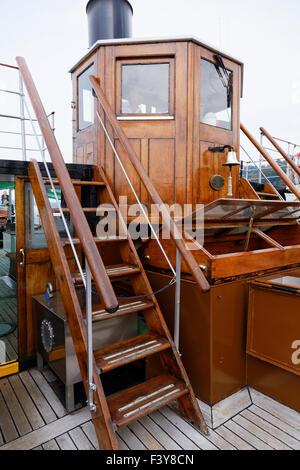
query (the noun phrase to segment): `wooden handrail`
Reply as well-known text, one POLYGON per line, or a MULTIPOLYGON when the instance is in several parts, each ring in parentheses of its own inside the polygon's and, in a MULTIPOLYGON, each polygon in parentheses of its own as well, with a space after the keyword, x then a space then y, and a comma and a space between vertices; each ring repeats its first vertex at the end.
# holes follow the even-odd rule
POLYGON ((157 205, 158 209, 161 214, 163 223, 170 228, 171 235, 178 249, 179 250, 196 282, 203 292, 207 292, 210 290, 210 286, 208 282, 192 254, 188 251, 179 231, 155 188, 146 172, 136 156, 125 133, 124 132, 108 102, 97 78, 93 76, 89 76, 90 80, 97 97, 114 131, 118 137, 138 175, 153 201, 157 205))
POLYGON ((282 148, 268 132, 262 127, 260 129, 261 132, 270 142, 277 150, 283 157, 287 162, 292 169, 296 172, 299 177, 300 177, 300 170, 296 164, 294 162, 286 153, 282 148))
POLYGON ((111 313, 118 309, 118 302, 110 280, 106 272, 105 267, 95 242, 81 205, 76 193, 59 147, 51 127, 46 113, 27 65, 25 59, 21 57, 17 57, 17 62, 27 90, 49 153, 66 202, 68 206, 79 240, 80 239, 83 250, 90 267, 98 292, 106 310, 111 313))
POLYGON ((285 183, 297 198, 300 200, 300 193, 296 187, 290 180, 280 167, 272 158, 263 148, 258 142, 250 133, 245 127, 243 124, 239 124, 242 131, 248 138, 251 142, 263 156, 278 175, 285 183))

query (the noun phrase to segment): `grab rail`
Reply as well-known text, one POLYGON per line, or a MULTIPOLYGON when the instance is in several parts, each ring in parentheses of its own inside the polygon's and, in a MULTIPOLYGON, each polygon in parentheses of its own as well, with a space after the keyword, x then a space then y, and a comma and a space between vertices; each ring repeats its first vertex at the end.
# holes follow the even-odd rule
POLYGON ((257 149, 273 169, 289 188, 298 199, 300 200, 300 193, 296 187, 290 180, 284 172, 280 167, 265 150, 251 134, 245 127, 241 122, 240 127, 240 128, 250 141, 257 149))
POLYGON ((31 101, 32 105, 47 147, 60 185, 70 212, 74 225, 93 276, 94 281, 101 299, 106 309, 110 313, 115 312, 118 308, 118 302, 111 283, 108 276, 102 259, 99 253, 89 226, 76 193, 62 155, 43 106, 34 82, 24 58, 17 57, 17 62, 31 101))
POLYGON ((89 77, 96 95, 111 125, 114 130, 127 154, 134 168, 153 201, 157 206, 162 218, 163 223, 170 228, 170 233, 175 243, 177 248, 181 254, 190 270, 196 282, 203 292, 207 292, 210 290, 210 286, 208 282, 195 259, 187 249, 179 231, 149 177, 141 164, 137 158, 133 150, 127 137, 119 123, 107 100, 98 80, 94 75, 89 77))

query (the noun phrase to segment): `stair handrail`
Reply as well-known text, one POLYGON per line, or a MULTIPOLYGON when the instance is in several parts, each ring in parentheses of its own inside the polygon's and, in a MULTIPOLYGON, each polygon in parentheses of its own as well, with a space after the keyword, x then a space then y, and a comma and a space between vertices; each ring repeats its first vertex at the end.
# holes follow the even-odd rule
POLYGON ((262 127, 260 127, 260 132, 261 130, 262 135, 264 135, 276 149, 282 156, 297 175, 300 177, 300 170, 293 160, 292 160, 282 148, 270 134, 262 127))
POLYGON ((270 165, 273 169, 289 188, 297 198, 300 202, 300 193, 296 186, 292 183, 288 177, 280 167, 265 150, 259 143, 251 133, 247 130, 245 126, 241 123, 240 128, 242 131, 250 141, 257 149, 260 153, 270 165))
POLYGON ((126 135, 119 123, 111 107, 106 98, 99 81, 95 76, 90 76, 89 78, 95 93, 102 107, 109 122, 119 139, 140 179, 153 201, 156 205, 161 215, 163 223, 170 229, 170 234, 187 265, 194 279, 202 291, 203 292, 207 292, 210 290, 210 286, 208 282, 192 254, 186 249, 185 243, 182 239, 180 232, 165 206, 154 185, 136 156, 126 135))
POLYGON ((17 57, 16 59, 37 119, 42 133, 58 180, 70 213, 73 223, 92 274, 97 290, 107 312, 112 313, 116 312, 119 306, 115 293, 90 229, 72 182, 61 152, 50 124, 34 82, 24 57, 17 57))

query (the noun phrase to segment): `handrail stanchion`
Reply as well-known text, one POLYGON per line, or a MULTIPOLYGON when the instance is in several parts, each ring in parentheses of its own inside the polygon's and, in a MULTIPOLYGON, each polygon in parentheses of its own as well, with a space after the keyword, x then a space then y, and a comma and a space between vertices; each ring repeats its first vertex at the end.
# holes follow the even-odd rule
POLYGON ((180 314, 181 292, 181 256, 180 252, 177 248, 176 251, 176 273, 175 296, 175 307, 174 330, 174 340, 176 347, 179 353, 180 339, 180 314))
POLYGON ((92 283, 91 272, 88 263, 86 263, 86 315, 87 337, 87 348, 88 380, 88 404, 91 411, 96 411, 96 406, 94 402, 93 394, 96 389, 93 378, 93 343, 92 320, 92 283))
POLYGON ((27 161, 26 146, 26 138, 25 117, 25 102, 24 88, 22 76, 20 70, 19 72, 19 83, 20 103, 20 116, 21 120, 20 121, 21 129, 21 133, 22 149, 23 161, 27 161))

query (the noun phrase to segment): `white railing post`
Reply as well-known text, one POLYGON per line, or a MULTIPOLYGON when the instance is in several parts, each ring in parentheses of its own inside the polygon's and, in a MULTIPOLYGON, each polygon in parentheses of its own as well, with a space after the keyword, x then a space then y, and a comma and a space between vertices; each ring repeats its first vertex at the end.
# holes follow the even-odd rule
POLYGON ((26 146, 26 137, 25 116, 25 101, 24 88, 23 79, 20 72, 19 73, 19 83, 20 103, 20 117, 21 131, 22 151, 22 156, 24 161, 28 160, 27 159, 26 146))

